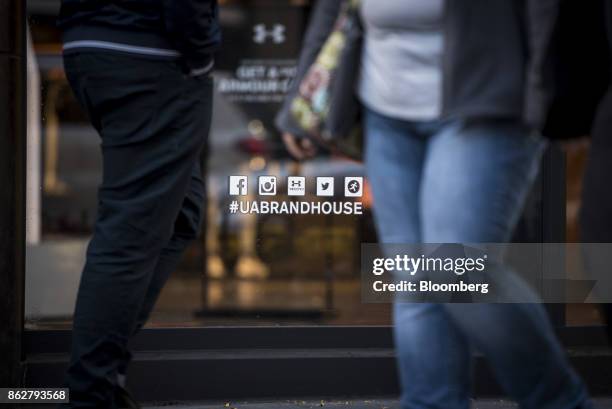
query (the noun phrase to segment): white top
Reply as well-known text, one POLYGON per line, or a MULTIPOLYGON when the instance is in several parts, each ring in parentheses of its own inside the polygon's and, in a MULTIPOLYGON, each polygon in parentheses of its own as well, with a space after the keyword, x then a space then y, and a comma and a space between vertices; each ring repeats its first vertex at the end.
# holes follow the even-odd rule
POLYGON ((384 115, 405 120, 429 120, 438 118, 440 114, 441 100, 443 36, 442 28, 444 9, 444 0, 361 0, 361 15, 365 30, 360 79, 358 86, 358 95, 362 103, 369 108, 384 115))

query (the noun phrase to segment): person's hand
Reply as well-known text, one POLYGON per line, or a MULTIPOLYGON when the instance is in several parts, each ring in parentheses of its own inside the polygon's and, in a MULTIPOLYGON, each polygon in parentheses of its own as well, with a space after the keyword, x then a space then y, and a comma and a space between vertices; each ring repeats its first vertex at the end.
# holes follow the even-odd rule
POLYGON ((298 160, 302 160, 311 158, 316 155, 317 150, 316 146, 312 141, 307 138, 296 138, 293 134, 287 133, 283 133, 282 138, 286 148, 293 157, 298 160))

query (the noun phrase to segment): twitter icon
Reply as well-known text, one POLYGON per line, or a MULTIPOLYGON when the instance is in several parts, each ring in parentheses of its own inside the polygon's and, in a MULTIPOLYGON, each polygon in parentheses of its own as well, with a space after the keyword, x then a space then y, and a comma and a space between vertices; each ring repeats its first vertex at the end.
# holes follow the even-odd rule
POLYGON ((316 182, 317 180, 317 193, 316 191, 317 196, 330 197, 334 195, 334 177, 317 177, 316 182))

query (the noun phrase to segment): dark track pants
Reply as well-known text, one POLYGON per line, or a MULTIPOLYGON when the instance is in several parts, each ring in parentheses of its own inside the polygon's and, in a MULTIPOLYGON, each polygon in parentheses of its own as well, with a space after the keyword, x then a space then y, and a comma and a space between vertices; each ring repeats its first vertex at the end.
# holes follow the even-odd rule
POLYGON ((65 56, 65 67, 72 89, 100 134, 103 159, 103 181, 99 190, 98 211, 94 234, 87 251, 87 259, 81 279, 74 318, 72 353, 66 382, 71 391, 71 407, 115 408, 114 394, 118 372, 124 372, 129 361, 128 340, 145 323, 166 280, 175 267, 184 249, 198 235, 204 191, 199 162, 200 154, 209 131, 212 102, 212 79, 207 76, 196 78, 186 77, 175 62, 98 52, 84 52, 65 56))

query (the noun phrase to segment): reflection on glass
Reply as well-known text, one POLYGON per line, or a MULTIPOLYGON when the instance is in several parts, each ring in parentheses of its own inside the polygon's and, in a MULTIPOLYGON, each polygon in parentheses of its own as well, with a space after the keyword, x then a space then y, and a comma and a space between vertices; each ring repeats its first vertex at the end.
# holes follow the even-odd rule
MULTIPOLYGON (((206 162, 207 181, 206 216, 200 240, 192 245, 162 293, 150 323, 155 326, 198 325, 266 325, 270 324, 331 325, 371 325, 390 324, 389 306, 361 303, 359 276, 359 243, 375 241, 367 184, 361 201, 365 209, 363 216, 278 215, 230 214, 227 208, 232 199, 228 191, 228 176, 243 175, 249 178, 249 190, 243 200, 257 199, 257 176, 277 176, 277 195, 268 199, 283 201, 302 200, 311 201, 326 200, 315 195, 314 181, 317 176, 335 177, 339 197, 344 176, 362 176, 362 169, 358 164, 322 153, 313 161, 300 164, 290 160, 271 121, 295 72, 296 61, 309 10, 308 1, 223 1, 221 16, 224 32, 224 51, 217 57, 216 87, 214 120, 206 162), (305 197, 287 197, 287 176, 305 176, 307 185, 305 197)), ((96 190, 101 178, 99 139, 71 94, 62 69, 60 36, 55 27, 58 1, 29 3, 32 45, 28 68, 28 163, 26 311, 29 328, 69 325, 88 240, 91 233, 96 211, 96 190)), ((583 147, 568 153, 568 239, 572 240, 576 220, 577 201, 585 151, 583 147)), ((541 233, 536 214, 542 197, 536 196, 529 202, 527 213, 517 232, 517 241, 528 241, 541 233)), ((601 321, 596 311, 589 305, 568 306, 567 319, 570 324, 581 325, 601 321)))
MULTIPOLYGON (((359 278, 359 249, 362 242, 375 241, 368 193, 359 199, 365 207, 363 216, 331 215, 278 215, 230 214, 229 175, 248 176, 249 188, 242 200, 258 200, 257 179, 260 175, 277 177, 276 196, 267 196, 266 200, 291 201, 328 201, 315 195, 314 181, 317 176, 335 177, 337 195, 343 199, 343 177, 363 175, 359 164, 322 153, 312 162, 298 164, 289 158, 271 121, 295 72, 295 65, 309 9, 307 2, 221 2, 225 49, 217 58, 214 121, 205 158, 207 187, 206 214, 200 240, 191 246, 162 293, 149 325, 164 326, 301 324, 306 325, 377 325, 390 323, 389 306, 361 304, 359 278), (306 182, 305 196, 297 198, 287 195, 287 176, 305 176, 306 182)), ((29 9, 36 66, 30 68, 29 81, 37 98, 29 98, 31 118, 30 159, 40 156, 40 168, 29 166, 28 227, 26 311, 29 328, 63 327, 70 324, 85 252, 96 214, 96 190, 101 179, 100 142, 72 95, 63 73, 60 38, 55 26, 56 8, 33 2, 29 9)))

